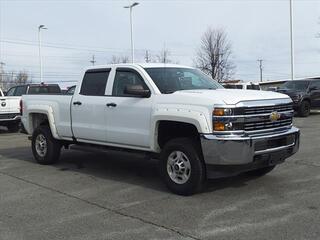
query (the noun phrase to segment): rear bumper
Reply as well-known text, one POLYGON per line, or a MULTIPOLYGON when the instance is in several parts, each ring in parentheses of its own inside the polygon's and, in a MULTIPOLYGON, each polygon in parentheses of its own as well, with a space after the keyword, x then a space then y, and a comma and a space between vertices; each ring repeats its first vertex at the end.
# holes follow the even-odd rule
POLYGON ((20 121, 21 117, 19 113, 0 113, 0 125, 4 125, 11 122, 16 122, 20 121))
POLYGON ((300 130, 294 127, 290 128, 290 129, 280 133, 270 135, 241 137, 229 137, 206 134, 201 135, 201 142, 204 159, 208 172, 208 177, 212 176, 222 177, 219 175, 233 175, 250 170, 264 167, 279 164, 298 151, 300 139, 300 130), (215 174, 212 174, 212 170, 216 170, 215 174))

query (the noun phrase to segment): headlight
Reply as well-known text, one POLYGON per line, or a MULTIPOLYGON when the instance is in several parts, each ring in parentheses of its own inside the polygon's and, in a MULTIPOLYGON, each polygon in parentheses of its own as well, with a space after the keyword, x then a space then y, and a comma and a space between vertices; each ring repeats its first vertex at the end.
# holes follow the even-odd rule
POLYGON ((244 119, 241 117, 237 117, 234 115, 242 115, 241 113, 242 109, 238 108, 215 108, 213 111, 213 130, 216 131, 234 131, 243 130, 244 123, 244 119))
POLYGON ((229 116, 233 114, 233 113, 232 109, 228 108, 215 108, 213 112, 213 115, 216 116, 229 116))

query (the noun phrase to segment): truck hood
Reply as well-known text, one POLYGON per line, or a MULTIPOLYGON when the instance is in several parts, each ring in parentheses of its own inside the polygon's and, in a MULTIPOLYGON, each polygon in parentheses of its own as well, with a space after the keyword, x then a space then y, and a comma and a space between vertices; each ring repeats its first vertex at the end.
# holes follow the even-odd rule
POLYGON ((226 89, 217 89, 215 90, 184 90, 173 93, 175 95, 182 95, 185 97, 195 98, 198 94, 199 97, 204 98, 215 100, 222 100, 226 104, 234 105, 240 102, 247 101, 267 100, 276 99, 286 99, 290 98, 287 95, 279 93, 267 91, 251 90, 226 89))

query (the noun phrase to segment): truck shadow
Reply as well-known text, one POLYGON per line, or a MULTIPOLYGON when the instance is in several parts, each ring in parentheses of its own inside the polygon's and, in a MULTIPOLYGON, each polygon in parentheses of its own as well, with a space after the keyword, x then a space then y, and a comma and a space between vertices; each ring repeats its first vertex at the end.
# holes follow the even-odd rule
MULTIPOLYGON (((95 179, 99 178, 136 185, 158 191, 168 193, 169 191, 162 182, 158 169, 158 162, 155 160, 137 155, 125 153, 113 152, 86 152, 70 150, 63 150, 59 162, 50 166, 55 168, 59 171, 66 171, 81 173, 89 176, 95 179)), ((250 178, 244 175, 240 175, 238 176, 220 179, 210 180, 207 181, 207 185, 203 192, 204 193, 214 192, 220 189, 231 188, 237 188, 246 186, 248 181, 252 180, 252 177, 250 178)), ((0 153, 4 159, 8 158, 23 161, 29 162, 33 164, 37 164, 33 158, 30 147, 19 147, 21 148, 0 149, 0 153)))

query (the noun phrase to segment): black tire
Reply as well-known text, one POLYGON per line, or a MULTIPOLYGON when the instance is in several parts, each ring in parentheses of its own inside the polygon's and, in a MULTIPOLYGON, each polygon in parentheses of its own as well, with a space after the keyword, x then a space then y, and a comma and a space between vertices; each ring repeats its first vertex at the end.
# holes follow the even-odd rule
POLYGON ((250 176, 258 177, 263 176, 267 174, 272 171, 275 167, 276 166, 269 166, 267 167, 258 169, 247 172, 246 174, 250 176))
POLYGON ((298 115, 301 117, 308 117, 310 114, 310 110, 311 106, 309 101, 303 100, 300 105, 298 112, 298 115))
MULTIPOLYGON (((159 164, 160 168, 160 172, 165 183, 168 188, 173 192, 180 195, 191 195, 195 193, 200 191, 204 185, 206 178, 206 172, 204 163, 199 144, 192 140, 188 138, 178 138, 170 140, 166 143, 162 150, 159 164), (182 152, 188 159, 190 164, 190 168, 188 180, 184 183, 177 183, 171 179, 167 168, 168 158, 172 154, 176 151, 182 152)), ((175 170, 172 167, 171 170, 175 170)))
POLYGON ((12 133, 17 132, 18 132, 20 128, 20 123, 18 122, 14 122, 16 123, 10 123, 7 125, 8 131, 12 133))
POLYGON ((50 130, 49 126, 39 126, 38 128, 34 130, 32 137, 32 149, 33 155, 36 161, 40 164, 47 165, 52 164, 58 161, 60 156, 61 148, 61 144, 55 139, 53 137, 50 130), (46 144, 46 151, 41 155, 38 153, 36 145, 37 138, 42 136, 45 138, 46 144))

